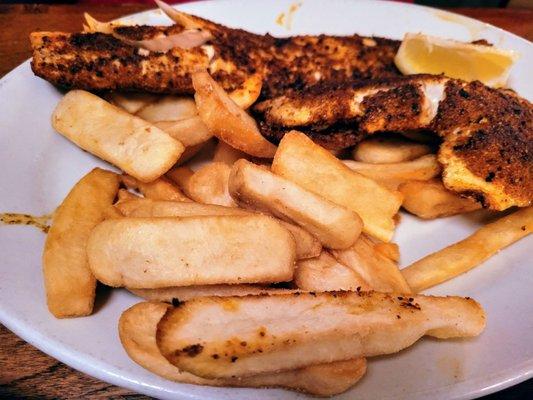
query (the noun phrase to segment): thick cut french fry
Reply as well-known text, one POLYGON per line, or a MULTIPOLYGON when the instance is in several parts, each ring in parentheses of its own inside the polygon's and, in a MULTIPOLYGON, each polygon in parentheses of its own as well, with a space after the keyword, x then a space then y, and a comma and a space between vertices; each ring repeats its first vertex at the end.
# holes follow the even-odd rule
POLYGON ((83 149, 117 166, 130 175, 143 182, 150 182, 162 175, 175 164, 184 150, 184 145, 150 123, 130 114, 123 110, 88 92, 81 90, 73 90, 66 94, 56 107, 52 116, 52 125, 57 131, 83 149))
POLYGON ((379 164, 394 163, 401 163, 419 158, 427 154, 431 153, 431 147, 425 144, 414 142, 401 137, 381 136, 375 136, 366 139, 357 145, 353 151, 353 160, 365 163, 379 164))
POLYGON ((401 194, 391 191, 380 185, 371 179, 352 171, 333 155, 300 132, 293 131, 285 135, 281 141, 272 165, 273 172, 290 180, 306 189, 322 196, 333 202, 356 212, 362 218, 364 225, 362 230, 384 241, 390 241, 394 232, 394 216, 397 212, 401 204, 401 194))
POLYGON ((194 173, 194 171, 188 167, 182 167, 176 167, 169 170, 165 175, 168 178, 174 183, 182 190, 185 192, 187 191, 188 182, 194 173))
POLYGON ((533 231, 533 205, 519 210, 482 227, 470 236, 463 240, 425 257, 402 270, 402 273, 413 290, 419 292, 453 278, 474 268, 507 246, 528 235, 533 231))
POLYGON ((169 287, 153 289, 127 289, 132 293, 148 301, 154 301, 172 303, 178 303, 200 297, 220 297, 243 296, 268 294, 287 293, 296 292, 295 290, 287 289, 271 288, 263 286, 255 285, 239 284, 241 285, 208 285, 173 287, 169 287))
POLYGON ((411 289, 400 271, 396 263, 374 248, 375 244, 372 240, 365 235, 361 235, 355 244, 347 250, 332 250, 332 254, 338 261, 354 270, 368 283, 371 289, 384 292, 389 292, 410 293, 411 289))
POLYGON ((231 171, 230 167, 223 163, 210 163, 197 170, 190 178, 187 185, 183 189, 190 198, 196 201, 207 204, 213 204, 231 207, 237 206, 229 193, 228 186, 228 182, 231 171))
POLYGON ((185 120, 197 116, 198 112, 194 101, 191 97, 187 97, 171 95, 166 95, 161 97, 156 101, 148 104, 137 112, 136 115, 141 118, 152 123, 164 121, 176 121, 185 120))
POLYGON ((412 214, 424 219, 431 219, 464 213, 480 209, 482 205, 469 198, 464 198, 457 194, 452 192, 445 188, 441 180, 434 179, 427 181, 412 181, 403 183, 399 185, 398 190, 402 193, 403 197, 402 207, 412 214))
MULTIPOLYGON (((157 201, 139 198, 132 201, 119 202, 116 206, 124 216, 135 217, 180 217, 203 216, 228 215, 253 215, 254 213, 238 208, 191 202, 157 201)), ((310 258, 318 256, 322 249, 320 242, 312 235, 303 229, 290 223, 276 219, 276 221, 288 230, 293 235, 296 245, 296 256, 297 260, 310 258)))
POLYGON ((379 253, 396 263, 398 263, 400 259, 400 252, 398 244, 392 243, 379 242, 374 244, 374 250, 379 253))
POLYGON ((117 204, 129 200, 141 199, 143 198, 125 189, 119 189, 117 196, 118 200, 117 204))
POLYGON ((157 343, 162 354, 174 365, 183 370, 208 378, 220 378, 249 375, 298 368, 319 363, 395 353, 411 345, 422 336, 427 335, 442 339, 477 336, 485 327, 485 315, 480 305, 473 300, 456 297, 413 296, 408 298, 398 293, 361 292, 336 292, 283 294, 224 298, 208 297, 192 300, 168 311, 158 324, 157 343))
POLYGON ((295 244, 292 234, 271 218, 259 215, 245 216, 213 216, 178 218, 126 218, 107 220, 96 226, 91 233, 87 247, 90 268, 98 280, 110 286, 118 287, 125 286, 132 288, 158 288, 162 287, 217 284, 262 283, 284 282, 292 279, 295 259, 295 244))
POLYGON ((73 187, 56 212, 44 246, 43 257, 43 271, 48 307, 51 313, 58 318, 83 316, 91 314, 95 296, 96 280, 89 267, 85 249, 91 230, 106 217, 106 213, 112 204, 118 190, 119 178, 115 173, 97 168, 86 175, 73 187))
POLYGON ((134 114, 149 104, 154 102, 158 100, 160 96, 154 94, 146 93, 137 93, 111 92, 105 97, 109 102, 123 109, 129 113, 134 114))
POLYGON ((343 161, 349 168, 382 184, 387 187, 395 189, 401 183, 414 180, 419 181, 425 181, 437 177, 441 172, 441 168, 435 155, 429 154, 413 160, 403 162, 386 164, 376 164, 347 160, 343 161))
POLYGON ((242 206, 261 211, 265 211, 283 219, 287 219, 303 228, 319 239, 327 248, 344 249, 354 244, 361 232, 362 222, 358 215, 353 211, 338 205, 297 185, 292 182, 246 160, 242 159, 236 162, 233 166, 229 181, 229 190, 232 197, 242 206))
POLYGON ((170 306, 162 303, 145 302, 134 305, 122 314, 119 321, 119 336, 125 350, 134 361, 151 372, 170 380, 183 383, 217 386, 254 387, 280 387, 300 391, 319 396, 330 396, 341 393, 356 383, 364 374, 366 370, 366 361, 359 359, 311 366, 290 371, 252 376, 247 378, 219 379, 204 379, 180 370, 168 362, 161 354, 157 346, 156 339, 157 325, 170 306))
POLYGON ((235 103, 211 77, 207 72, 197 72, 192 75, 192 82, 196 92, 195 99, 199 114, 211 133, 215 136, 233 147, 253 156, 267 158, 272 158, 276 150, 276 146, 271 143, 262 136, 254 119, 235 103))
POLYGON ((164 121, 156 122, 153 124, 164 131, 169 135, 182 143, 186 147, 191 147, 206 142, 213 136, 209 131, 199 116, 193 117, 178 121, 164 121))
POLYGON ((232 147, 223 141, 219 141, 216 146, 213 158, 213 162, 221 162, 226 164, 231 167, 237 160, 242 159, 247 159, 250 157, 245 153, 232 147))
POLYGON ((149 183, 144 183, 130 176, 124 175, 122 177, 122 181, 128 188, 139 190, 146 198, 154 200, 161 200, 176 201, 189 202, 191 201, 178 187, 174 185, 165 177, 161 177, 149 183))
POLYGON ((340 263, 327 251, 323 251, 318 257, 306 260, 302 260, 297 263, 294 275, 294 282, 299 289, 310 291, 352 290, 361 289, 366 290, 370 289, 368 283, 356 272, 345 265, 340 263))

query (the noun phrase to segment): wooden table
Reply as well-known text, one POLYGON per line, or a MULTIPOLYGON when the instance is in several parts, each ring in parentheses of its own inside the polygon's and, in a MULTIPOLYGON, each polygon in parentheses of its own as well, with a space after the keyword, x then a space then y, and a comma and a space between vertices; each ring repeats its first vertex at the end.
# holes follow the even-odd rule
MULTIPOLYGON (((119 399, 123 398, 134 399, 143 399, 148 398, 124 389, 102 382, 76 371, 39 351, 16 336, 0 325, 0 398, 50 398, 119 399)), ((60 5, 56 6, 38 5, 0 5, 0 26, 4 29, 0 30, 0 78, 30 56, 28 37, 30 32, 38 30, 65 31, 78 31, 81 27, 82 15, 85 10, 98 19, 107 20, 146 9, 151 7, 145 5, 93 6, 60 5)), ((453 11, 490 23, 533 41, 533 11, 516 9, 454 9, 453 11)), ((527 394, 533 393, 533 380, 497 394, 509 399, 525 398, 527 394)), ((486 399, 496 399, 496 396, 490 396, 486 399)))

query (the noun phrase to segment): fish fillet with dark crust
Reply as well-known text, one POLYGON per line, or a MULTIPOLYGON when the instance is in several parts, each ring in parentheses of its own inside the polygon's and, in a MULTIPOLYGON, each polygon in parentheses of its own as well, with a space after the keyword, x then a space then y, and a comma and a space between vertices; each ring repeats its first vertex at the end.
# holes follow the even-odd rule
POLYGON ((533 107, 531 103, 508 90, 492 89, 479 82, 466 82, 439 76, 419 75, 336 86, 317 86, 305 91, 294 92, 256 104, 253 111, 265 136, 276 139, 290 129, 300 130, 331 148, 337 149, 350 146, 359 140, 377 132, 391 131, 402 132, 417 130, 433 131, 443 140, 437 157, 443 168, 443 181, 446 187, 454 191, 474 198, 490 208, 500 210, 515 206, 528 206, 533 198, 533 107), (346 133, 340 135, 341 140, 328 140, 328 134, 336 131, 342 126, 346 133))
POLYGON ((186 15, 213 37, 206 45, 191 49, 174 48, 165 53, 144 51, 120 39, 133 40, 144 40, 163 35, 169 36, 183 32, 184 28, 176 24, 170 27, 156 26, 115 26, 112 33, 90 32, 76 33, 46 32, 33 32, 30 37, 33 52, 32 67, 35 74, 53 83, 64 87, 91 90, 132 90, 159 93, 193 94, 190 73, 199 68, 207 68, 216 81, 226 90, 235 90, 250 74, 259 73, 263 76, 263 99, 284 93, 289 89, 299 89, 324 81, 338 83, 349 80, 401 75, 392 61, 401 42, 387 39, 356 36, 297 36, 285 38, 275 38, 269 35, 258 35, 243 30, 230 28, 196 17, 186 15))

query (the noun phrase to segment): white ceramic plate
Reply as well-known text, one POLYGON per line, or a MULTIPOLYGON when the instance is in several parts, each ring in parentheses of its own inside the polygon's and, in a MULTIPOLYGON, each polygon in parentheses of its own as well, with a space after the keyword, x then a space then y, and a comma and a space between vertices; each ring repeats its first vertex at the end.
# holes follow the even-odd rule
MULTIPOLYGON (((484 395, 523 381, 533 375, 533 313, 531 308, 533 280, 531 272, 531 237, 515 244, 473 271, 434 289, 431 293, 471 296, 481 302, 489 316, 486 331, 474 340, 441 342, 425 339, 397 355, 372 359, 367 374, 358 385, 338 398, 377 399, 464 399, 484 395)), ((295 399, 306 397, 289 391, 217 388, 177 384, 161 379, 138 366, 127 357, 120 344, 117 333, 117 322, 121 312, 139 300, 122 290, 108 291, 99 299, 95 314, 87 318, 56 320, 46 310, 41 271, 41 252, 45 236, 35 228, 21 226, 0 226, 0 321, 21 337, 45 352, 77 369, 102 380, 159 398, 188 399, 295 399)), ((294 14, 290 31, 275 23, 277 16, 290 8, 291 1, 270 2, 243 0, 192 3, 182 6, 183 10, 226 24, 261 33, 269 31, 275 35, 310 34, 371 34, 400 39, 405 32, 423 32, 467 41, 484 38, 500 47, 517 50, 523 55, 512 71, 511 86, 528 99, 533 101, 533 90, 530 72, 533 68, 533 46, 529 42, 494 27, 452 14, 421 7, 396 3, 367 1, 353 2, 339 0, 324 2, 306 0, 294 14)), ((0 80, 0 212, 18 212, 38 215, 52 212, 75 182, 94 166, 105 164, 81 150, 54 132, 50 125, 50 115, 61 94, 57 89, 32 74, 28 61, 0 80)), ((464 237, 478 227, 487 215, 476 214, 423 222, 404 214, 395 239, 400 244, 403 265, 464 237)), ((169 23, 159 12, 149 12, 126 18, 141 23, 154 24, 169 23)))

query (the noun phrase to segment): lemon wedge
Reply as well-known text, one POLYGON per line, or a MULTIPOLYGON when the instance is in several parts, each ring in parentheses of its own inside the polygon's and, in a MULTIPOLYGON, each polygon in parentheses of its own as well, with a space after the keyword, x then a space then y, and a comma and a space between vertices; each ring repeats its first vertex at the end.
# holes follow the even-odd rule
POLYGON ((466 43, 420 34, 407 33, 395 57, 395 63, 399 70, 406 75, 423 73, 434 74, 443 74, 449 77, 469 81, 478 80, 489 86, 496 87, 505 86, 512 66, 520 57, 517 52, 499 49, 486 45, 466 43))

